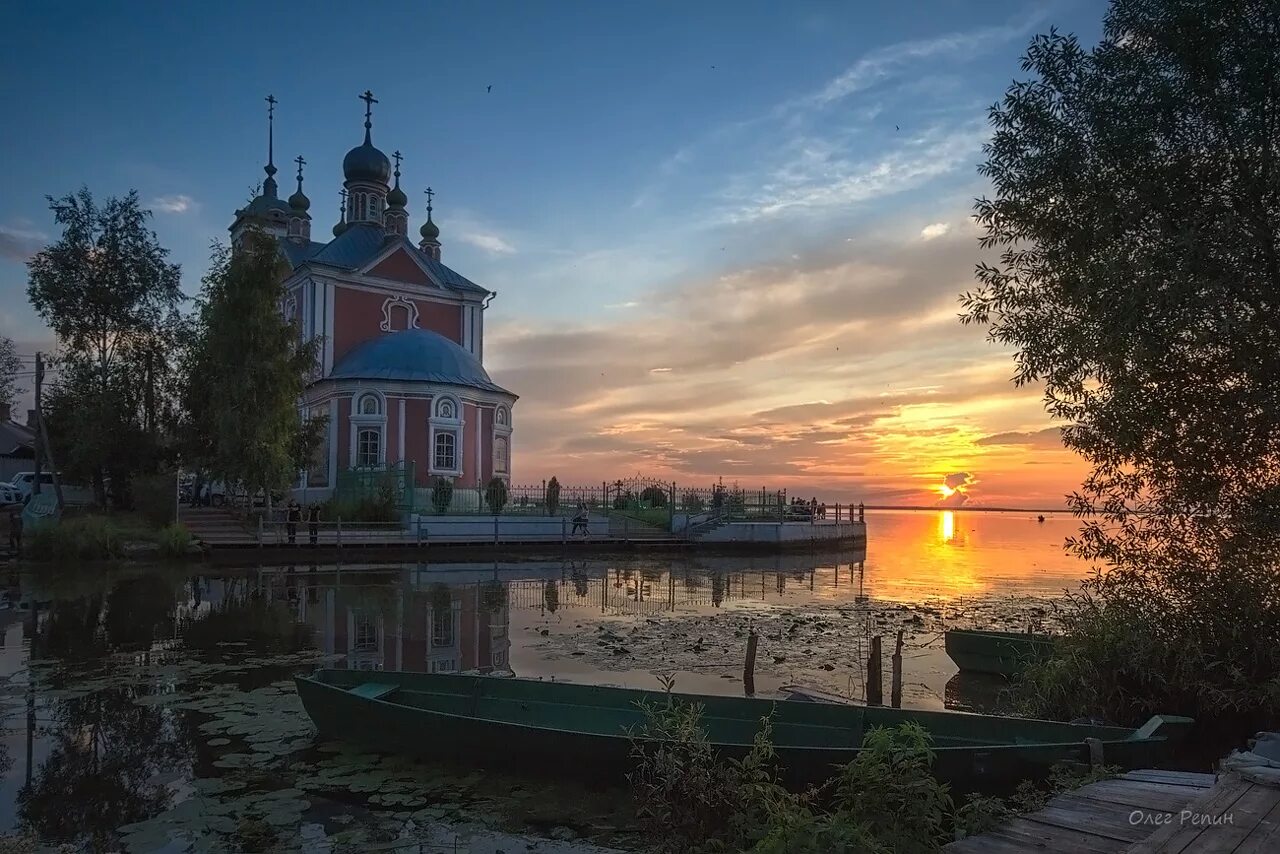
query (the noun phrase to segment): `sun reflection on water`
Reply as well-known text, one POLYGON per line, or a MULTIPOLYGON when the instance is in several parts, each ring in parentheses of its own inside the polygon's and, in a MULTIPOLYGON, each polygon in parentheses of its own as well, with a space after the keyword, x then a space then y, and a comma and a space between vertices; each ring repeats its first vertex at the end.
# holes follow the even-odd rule
POLYGON ((939 524, 940 538, 943 543, 951 543, 955 538, 955 519, 953 511, 943 511, 940 515, 939 524))

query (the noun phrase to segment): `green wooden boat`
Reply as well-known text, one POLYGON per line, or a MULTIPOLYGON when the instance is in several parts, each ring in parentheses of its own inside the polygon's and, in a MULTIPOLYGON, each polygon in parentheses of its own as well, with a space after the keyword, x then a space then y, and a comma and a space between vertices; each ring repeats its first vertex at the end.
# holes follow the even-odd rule
POLYGON ((995 674, 1007 677, 1020 673, 1028 664, 1037 663, 1051 658, 1054 654, 1054 639, 1046 635, 1008 632, 954 629, 945 631, 945 651, 962 672, 995 674))
MULTIPOLYGON (((511 678, 321 669, 309 677, 296 677, 297 690, 307 712, 325 738, 353 741, 376 750, 488 768, 505 766, 519 771, 573 776, 599 782, 621 782, 634 766, 628 730, 642 724, 641 701, 658 705, 668 700, 662 692, 511 678)), ((778 700, 677 694, 678 699, 702 703, 709 740, 725 757, 742 757, 749 750, 762 718, 772 713, 774 745, 787 783, 796 787, 827 780, 834 766, 854 759, 869 728, 915 721, 932 733, 936 750, 935 774, 960 790, 1006 791, 1025 779, 1042 777, 1058 761, 1090 761, 1090 738, 1102 746, 1104 762, 1128 768, 1158 766, 1190 726, 1191 719, 1156 716, 1138 730, 968 714, 778 700)))

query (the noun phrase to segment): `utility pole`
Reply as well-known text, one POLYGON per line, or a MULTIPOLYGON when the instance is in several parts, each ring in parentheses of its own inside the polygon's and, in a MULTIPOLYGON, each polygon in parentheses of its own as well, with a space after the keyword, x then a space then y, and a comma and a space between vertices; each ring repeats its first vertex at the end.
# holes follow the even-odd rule
POLYGON ((34 470, 34 481, 32 487, 32 498, 41 492, 42 456, 44 451, 42 439, 41 400, 44 369, 42 352, 36 352, 35 357, 35 379, 34 402, 36 420, 34 442, 35 449, 34 470))
POLYGON ((57 501, 57 510, 60 517, 65 505, 60 479, 52 457, 48 436, 42 412, 42 398, 44 371, 43 353, 36 352, 35 398, 35 406, 37 426, 37 450, 34 468, 35 476, 33 487, 33 497, 39 493, 41 484, 41 467, 42 457, 48 457, 57 501))

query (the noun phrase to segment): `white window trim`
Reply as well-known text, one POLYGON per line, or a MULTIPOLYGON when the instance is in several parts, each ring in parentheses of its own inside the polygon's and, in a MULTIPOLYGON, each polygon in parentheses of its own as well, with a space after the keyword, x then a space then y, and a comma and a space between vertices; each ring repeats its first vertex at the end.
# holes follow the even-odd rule
POLYGON ((431 474, 459 477, 462 472, 462 432, 461 427, 449 427, 432 425, 430 432, 429 461, 429 470, 431 474), (454 452, 455 456, 455 467, 451 469, 436 467, 436 437, 441 434, 448 434, 453 435, 455 442, 454 452))
POLYGON ((461 401, 451 395, 438 395, 430 401, 430 416, 428 424, 428 474, 435 475, 460 477, 463 471, 465 423, 461 401), (437 468, 436 463, 436 435, 443 433, 453 433, 455 441, 455 465, 453 469, 437 468), (442 418, 436 414, 440 405, 445 400, 452 402, 456 418, 442 418))
POLYGON ((366 423, 354 425, 355 437, 355 443, 354 454, 351 467, 363 469, 385 467, 386 456, 385 426, 366 423), (371 432, 377 436, 378 450, 376 461, 370 465, 361 464, 360 457, 360 435, 371 432))
POLYGON ((351 398, 349 422, 349 445, 348 468, 357 468, 359 444, 358 439, 361 430, 373 429, 379 432, 379 443, 377 467, 385 467, 387 456, 387 404, 385 396, 377 390, 367 389, 355 393, 351 398), (379 400, 379 415, 363 415, 358 413, 359 404, 366 395, 372 395, 379 400))
POLYGON ((511 407, 503 404, 494 407, 493 416, 493 429, 491 437, 491 470, 496 477, 500 477, 509 482, 512 469, 512 422, 511 407), (499 471, 497 452, 499 438, 506 439, 507 453, 506 466, 504 470, 499 471), (506 424, 500 424, 498 420, 498 414, 501 411, 506 413, 506 424))

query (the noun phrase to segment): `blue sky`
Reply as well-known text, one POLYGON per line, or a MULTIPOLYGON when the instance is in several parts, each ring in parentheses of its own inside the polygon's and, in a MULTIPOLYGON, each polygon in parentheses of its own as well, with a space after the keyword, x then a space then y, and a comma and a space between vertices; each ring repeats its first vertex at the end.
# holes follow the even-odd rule
MULTIPOLYGON (((102 196, 136 188, 155 211, 154 227, 195 291, 208 251, 263 173, 266 93, 277 96, 276 157, 283 194, 292 192, 291 159, 303 153, 315 230, 325 234, 336 218, 342 154, 361 139, 361 90, 375 91, 374 141, 387 152, 400 148, 416 228, 423 214, 422 188, 433 185, 446 263, 501 294, 490 314, 489 367, 527 400, 530 476, 549 466, 592 465, 588 450, 611 432, 657 418, 657 433, 718 417, 723 432, 780 406, 865 399, 875 387, 896 393, 927 385, 914 374, 950 371, 947 389, 981 388, 995 354, 972 329, 897 334, 857 357, 800 355, 801 372, 788 363, 814 341, 849 335, 870 317, 876 328, 919 321, 953 305, 979 255, 966 212, 985 186, 976 174, 988 107, 1019 72, 1018 59, 1030 36, 1053 25, 1095 42, 1105 6, 1097 0, 998 2, 931 0, 905 3, 574 3, 160 4, 21 4, 7 10, 8 48, 0 58, 0 101, 10 129, 0 140, 7 174, 0 200, 0 333, 29 346, 48 340, 26 303, 23 257, 54 233, 44 199, 86 185, 102 196), (715 416, 706 390, 735 388, 740 410, 715 416), (565 438, 555 419, 567 410, 597 421, 565 438), (774 304, 826 300, 832 308, 796 315, 774 304), (562 390, 565 375, 595 378, 574 398, 562 390), (776 346, 743 345, 746 340, 778 340, 776 346), (613 410, 600 401, 632 400, 613 410)), ((996 416, 956 416, 978 435, 1043 428, 1024 405, 996 416)), ((706 475, 743 463, 728 444, 717 456, 636 461, 706 475)), ((775 455, 744 463, 763 478, 772 464, 818 478, 800 459, 775 455)), ((828 479, 888 493, 890 477, 850 474, 828 479)), ((930 477, 958 460, 895 474, 897 480, 930 477)))

